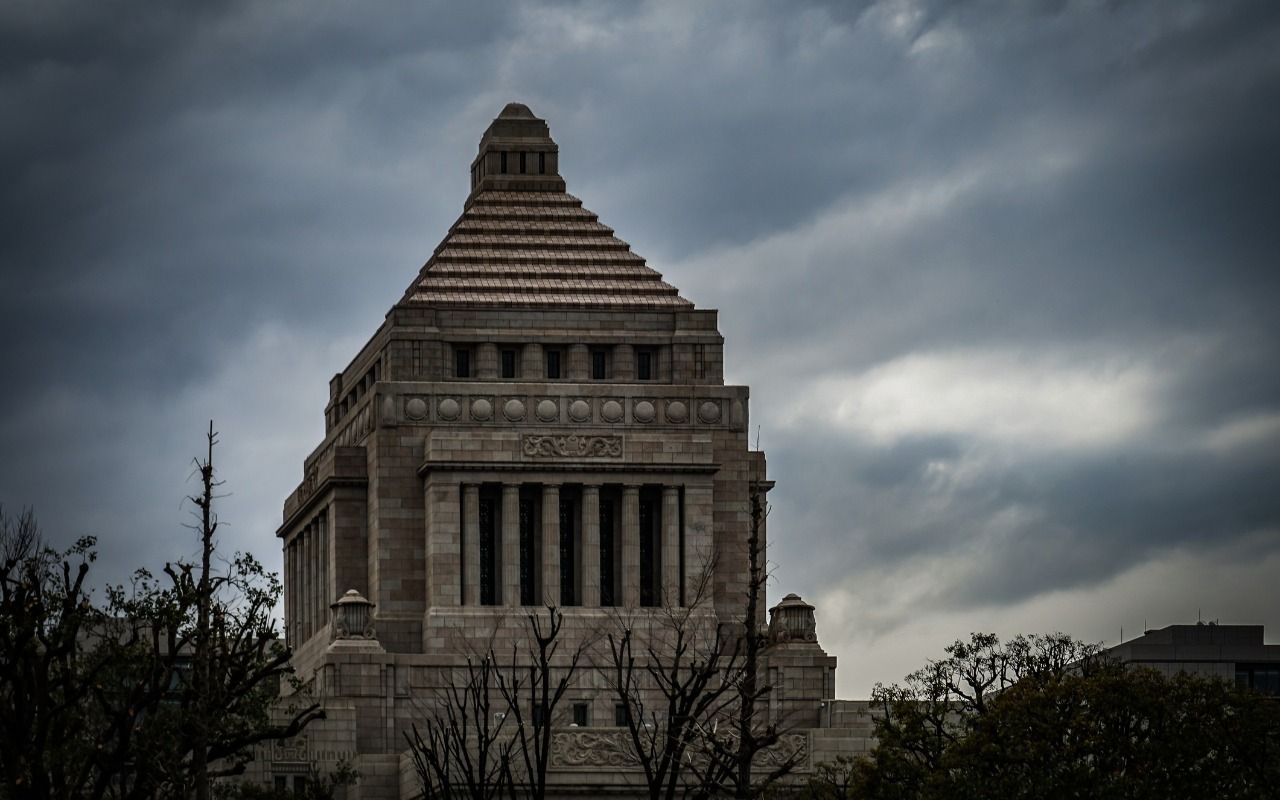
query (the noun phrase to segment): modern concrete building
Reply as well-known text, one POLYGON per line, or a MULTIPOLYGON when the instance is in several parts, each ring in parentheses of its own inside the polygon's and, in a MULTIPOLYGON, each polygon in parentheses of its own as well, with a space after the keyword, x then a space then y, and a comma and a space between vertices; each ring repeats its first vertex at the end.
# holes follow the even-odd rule
MULTIPOLYGON (((697 308, 565 189, 558 149, 545 122, 523 105, 511 104, 487 128, 470 167, 471 190, 461 215, 361 351, 329 384, 325 438, 304 461, 302 482, 286 500, 279 537, 284 555, 286 632, 299 674, 329 715, 296 742, 261 755, 251 779, 272 783, 303 775, 308 763, 349 759, 364 775, 354 796, 386 798, 417 796, 403 734, 430 713, 453 670, 470 653, 508 650, 526 636, 526 614, 544 603, 564 609, 567 648, 625 623, 659 637, 672 609, 687 611, 691 627, 706 640, 721 625, 741 630, 746 587, 750 496, 771 490, 764 454, 749 448, 749 389, 723 383, 724 345, 714 310, 697 308)), ((768 712, 791 729, 786 746, 804 751, 800 774, 818 760, 863 746, 865 720, 860 708, 833 705, 835 660, 818 646, 812 607, 790 594, 772 615, 765 679, 773 685, 768 712)), ((552 743, 552 783, 566 794, 636 793, 644 784, 623 755, 614 699, 596 660, 585 668, 562 708, 566 723, 552 743)))
POLYGON ((1264 627, 1260 625, 1223 625, 1215 623, 1198 623, 1193 625, 1176 625, 1145 631, 1143 635, 1108 649, 1108 653, 1122 663, 1146 666, 1171 675, 1181 672, 1213 676, 1253 689, 1267 695, 1280 697, 1280 645, 1264 644, 1264 627))

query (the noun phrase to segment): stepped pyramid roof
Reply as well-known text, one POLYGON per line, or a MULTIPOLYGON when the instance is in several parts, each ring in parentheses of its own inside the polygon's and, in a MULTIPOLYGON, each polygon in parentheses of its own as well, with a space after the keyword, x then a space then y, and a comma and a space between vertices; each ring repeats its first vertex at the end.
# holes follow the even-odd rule
POLYGON ((684 298, 592 212, 584 208, 581 200, 567 193, 558 171, 558 150, 546 124, 521 103, 508 104, 484 134, 471 169, 472 190, 459 217, 406 292, 404 302, 454 306, 559 307, 649 310, 676 310, 693 308, 684 298))

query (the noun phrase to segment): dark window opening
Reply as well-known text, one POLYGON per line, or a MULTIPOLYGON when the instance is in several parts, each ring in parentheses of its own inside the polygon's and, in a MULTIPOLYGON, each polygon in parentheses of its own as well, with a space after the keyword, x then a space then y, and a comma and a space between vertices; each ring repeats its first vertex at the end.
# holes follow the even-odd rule
POLYGON ((705 362, 705 345, 698 344, 694 346, 694 358, 695 378, 702 379, 706 377, 705 362))
POLYGON ((468 349, 459 348, 455 350, 455 377, 460 378, 467 378, 471 377, 471 355, 468 349))
POLYGON ((527 172, 526 167, 526 153, 521 151, 519 160, 520 162, 520 173, 523 174, 527 172))
POLYGON ((305 776, 294 776, 294 793, 305 793, 308 786, 308 778, 305 776))
POLYGON ((535 605, 534 569, 535 565, 535 541, 536 511, 534 499, 529 496, 521 496, 519 500, 519 554, 520 601, 522 605, 535 605))
POLYGON ((638 380, 646 381, 652 380, 653 374, 653 352, 648 350, 640 350, 636 352, 636 376, 638 380))
POLYGON ((574 543, 576 539, 575 532, 576 525, 575 498, 568 495, 562 490, 559 500, 559 526, 560 602, 563 607, 577 605, 576 590, 575 548, 574 543))
POLYGON ((614 588, 615 584, 614 557, 615 559, 614 498, 601 495, 599 502, 600 581, 600 603, 602 607, 612 607, 616 604, 614 588))
POLYGON ((587 727, 589 724, 589 709, 590 707, 588 703, 574 703, 572 707, 572 714, 573 724, 580 727, 587 727))
POLYGON ((639 500, 640 588, 640 606, 645 607, 652 607, 657 605, 656 581, 658 570, 657 526, 660 516, 658 512, 659 502, 650 491, 642 491, 639 500))
POLYGON ((274 790, 282 792, 287 790, 287 776, 282 776, 276 775, 273 780, 274 790))
POLYGON ((540 727, 544 725, 545 717, 545 710, 541 703, 535 702, 531 707, 531 721, 533 726, 540 727))
POLYGON ((595 350, 591 352, 592 366, 592 379, 597 380, 602 380, 607 379, 607 353, 603 350, 595 350))
POLYGON ((486 497, 482 495, 479 500, 479 540, 480 604, 485 605, 497 605, 496 578, 496 506, 494 497, 486 497))
POLYGON ((516 376, 517 362, 517 354, 515 350, 509 349, 505 349, 501 351, 501 374, 503 379, 514 379, 516 376))
POLYGON ((538 157, 539 169, 538 167, 539 174, 545 174, 546 170, 546 156, 545 152, 539 152, 538 157))
POLYGON ((561 351, 553 349, 548 349, 545 354, 546 368, 546 375, 547 379, 561 379, 561 351))
POLYGON ((617 703, 614 710, 615 714, 614 723, 616 727, 627 727, 630 719, 629 706, 624 703, 617 703))
POLYGON ((1251 689, 1263 695, 1273 697, 1280 697, 1280 663, 1275 664, 1236 664, 1236 682, 1238 687, 1251 689))
POLYGON ((500 173, 505 174, 507 173, 507 153, 503 151, 500 155, 500 173))

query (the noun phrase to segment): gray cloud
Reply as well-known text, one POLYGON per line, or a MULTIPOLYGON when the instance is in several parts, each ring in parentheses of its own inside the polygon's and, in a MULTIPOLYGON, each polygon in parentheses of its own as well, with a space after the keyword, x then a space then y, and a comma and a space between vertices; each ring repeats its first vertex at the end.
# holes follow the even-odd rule
MULTIPOLYGON (((325 383, 372 331, 460 210, 476 140, 503 102, 520 98, 551 122, 571 189, 698 304, 720 308, 731 379, 753 385, 753 413, 778 482, 771 525, 780 589, 878 607, 833 620, 841 647, 962 608, 1047 613, 1044 598, 1160 571, 1189 552, 1215 564, 1263 563, 1280 552, 1280 511, 1274 498, 1280 407, 1276 202, 1280 130, 1280 14, 1272 3, 962 3, 888 0, 847 4, 390 4, 376 8, 301 3, 86 7, 59 3, 8 4, 0 13, 0 100, 10 112, 0 122, 0 371, 0 501, 35 504, 51 535, 98 532, 109 540, 108 570, 183 551, 180 500, 203 420, 216 416, 226 440, 228 542, 272 558, 279 505, 320 433, 325 383)), ((860 667, 859 688, 918 656, 908 645, 860 667)), ((1138 579, 1126 597, 1164 596, 1138 579)))

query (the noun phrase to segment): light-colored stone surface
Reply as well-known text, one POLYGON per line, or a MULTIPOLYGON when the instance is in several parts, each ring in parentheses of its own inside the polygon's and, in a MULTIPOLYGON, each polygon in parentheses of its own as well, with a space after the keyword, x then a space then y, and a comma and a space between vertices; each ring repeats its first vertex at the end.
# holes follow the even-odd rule
MULTIPOLYGON (((580 765, 602 757, 613 735, 614 702, 602 672, 606 634, 631 626, 639 647, 670 641, 671 622, 698 593, 709 564, 716 565, 701 605, 686 612, 698 644, 712 642, 717 625, 742 622, 750 491, 768 492, 764 455, 748 448, 748 388, 723 384, 723 345, 714 310, 695 309, 565 190, 552 157, 547 174, 498 175, 498 149, 556 156, 555 143, 540 132, 530 141, 487 135, 473 169, 473 192, 462 218, 362 350, 330 383, 325 437, 303 463, 303 481, 286 500, 280 535, 285 559, 286 621, 299 675, 326 709, 327 719, 312 726, 295 747, 264 752, 250 779, 296 773, 306 761, 352 760, 364 777, 349 798, 413 797, 416 790, 403 735, 432 708, 469 653, 525 653, 530 608, 520 606, 522 571, 533 582, 536 602, 560 604, 560 568, 574 570, 574 606, 566 608, 561 653, 588 646, 586 665, 560 708, 568 716, 575 702, 588 703, 592 725, 558 741, 555 792, 634 791, 642 784, 635 769, 580 765), (333 641, 328 606, 350 588, 372 601, 376 642, 333 641), (481 497, 494 504, 494 605, 482 605, 478 517, 481 497), (654 504, 653 595, 658 607, 641 608, 641 497, 654 504), (602 508, 611 509, 615 607, 601 607, 602 508), (533 562, 521 570, 520 497, 534 501, 533 562), (570 504, 573 563, 560 564, 560 497, 570 504), (471 377, 454 375, 456 349, 472 353, 471 377), (591 352, 606 353, 606 378, 592 378, 591 352), (502 377, 502 352, 515 352, 516 377, 502 377), (637 379, 637 353, 652 359, 650 380, 637 379), (547 376, 550 353, 560 353, 560 378, 547 376)), ((814 642, 775 641, 768 650, 771 713, 808 752, 807 766, 825 755, 866 749, 866 712, 833 701, 835 661, 814 642)), ((765 624, 763 602, 755 628, 765 624)))

